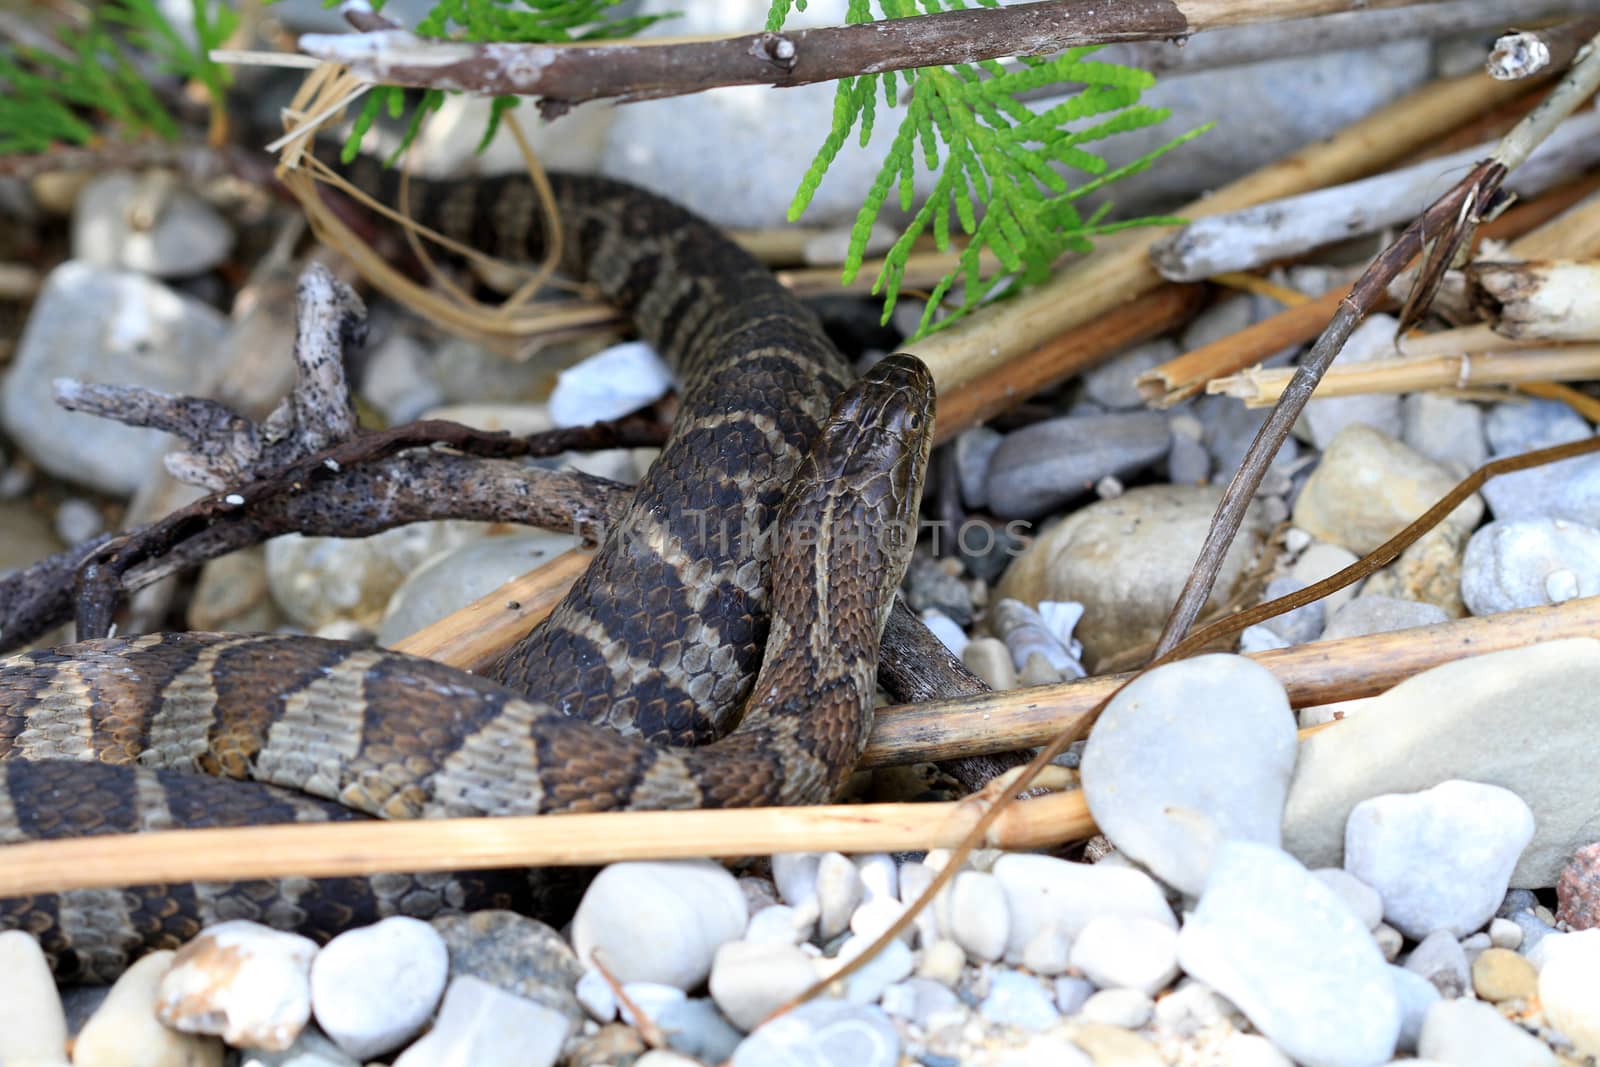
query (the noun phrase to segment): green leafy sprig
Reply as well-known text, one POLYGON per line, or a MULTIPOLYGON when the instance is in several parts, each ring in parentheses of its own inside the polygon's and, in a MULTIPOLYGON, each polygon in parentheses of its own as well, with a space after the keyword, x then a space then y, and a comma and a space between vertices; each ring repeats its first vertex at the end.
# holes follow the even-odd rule
MULTIPOLYGON (((1044 279, 1062 253, 1091 251, 1091 237, 1132 227, 1181 221, 1162 216, 1107 222, 1108 203, 1085 218, 1076 202, 1117 179, 1147 168, 1154 160, 1210 127, 1189 132, 1117 169, 1083 146, 1105 138, 1165 121, 1168 110, 1138 105, 1140 95, 1155 82, 1146 71, 1086 59, 1095 48, 1074 48, 1055 58, 1022 57, 1009 64, 993 61, 842 78, 836 89, 833 125, 796 192, 788 214, 792 221, 804 213, 825 173, 854 130, 864 147, 873 135, 878 99, 891 109, 903 100, 907 109, 886 158, 853 225, 842 278, 847 285, 860 272, 874 224, 892 192, 903 212, 912 211, 918 163, 936 176, 932 192, 887 253, 871 292, 884 295, 884 322, 893 314, 914 242, 931 227, 935 247, 946 252, 952 243, 952 216, 966 238, 955 267, 935 285, 914 337, 952 323, 988 298, 998 298, 1044 279), (1028 108, 1019 98, 1050 85, 1081 85, 1067 100, 1039 112, 1028 108), (934 317, 958 281, 962 283, 959 302, 938 322, 934 317), (984 274, 982 252, 991 251, 1002 267, 1003 280, 984 274), (1063 172, 1077 170, 1092 178, 1074 187, 1063 172)), ((919 0, 878 0, 885 17, 896 18, 966 6, 964 0, 919 0)), ((848 0, 848 22, 872 21, 869 0, 848 0)), ((781 28, 792 0, 772 0, 768 28, 781 28)), ((980 6, 995 7, 999 0, 975 0, 980 6)))
MULTIPOLYGON (((617 17, 610 11, 624 0, 440 0, 414 28, 418 36, 486 42, 555 43, 626 38, 674 14, 617 17)), ((375 87, 367 96, 342 153, 347 163, 357 154, 362 139, 380 113, 386 110, 396 120, 405 115, 409 95, 402 87, 384 86, 375 87)), ((442 105, 446 93, 429 89, 414 103, 407 126, 390 162, 399 157, 417 136, 424 118, 442 105)), ((478 149, 485 147, 494 137, 504 112, 520 103, 520 96, 498 96, 492 102, 489 122, 478 149)), ((386 0, 375 0, 373 7, 380 10, 386 0)), ((325 6, 334 6, 339 0, 325 0, 325 6)))
POLYGON ((135 61, 136 52, 147 53, 164 72, 205 83, 217 107, 228 84, 228 70, 210 60, 209 52, 223 43, 237 25, 237 15, 221 0, 191 0, 196 41, 192 42, 173 26, 154 0, 106 0, 93 6, 89 23, 81 28, 66 27, 57 34, 60 50, 24 46, 0 54, 0 154, 43 153, 56 144, 89 144, 109 122, 124 137, 149 132, 166 139, 176 138, 179 129, 135 61))

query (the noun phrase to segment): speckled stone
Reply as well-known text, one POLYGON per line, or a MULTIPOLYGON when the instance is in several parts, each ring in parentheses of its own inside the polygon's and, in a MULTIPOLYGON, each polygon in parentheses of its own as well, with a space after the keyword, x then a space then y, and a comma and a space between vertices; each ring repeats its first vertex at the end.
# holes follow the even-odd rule
POLYGON ((430 922, 446 943, 451 976, 469 975, 553 1009, 577 1023, 583 1015, 573 990, 585 971, 576 955, 557 931, 535 919, 505 910, 486 910, 464 915, 439 916, 430 922))
POLYGON ((1579 848, 1562 870, 1556 885, 1558 904, 1556 919, 1574 930, 1584 930, 1600 926, 1600 842, 1579 848))

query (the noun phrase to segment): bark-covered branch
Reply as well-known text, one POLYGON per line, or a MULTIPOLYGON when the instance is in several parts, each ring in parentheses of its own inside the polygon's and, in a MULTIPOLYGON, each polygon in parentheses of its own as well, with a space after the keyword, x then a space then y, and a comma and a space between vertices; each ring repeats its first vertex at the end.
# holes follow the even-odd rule
POLYGON ((1047 55, 1086 44, 1182 38, 1213 27, 1298 18, 1358 9, 1412 6, 1420 0, 1147 0, 1137 3, 1106 3, 1101 0, 1050 0, 1002 8, 960 10, 861 24, 686 41, 609 44, 470 43, 424 39, 397 28, 353 35, 304 35, 298 43, 305 54, 348 67, 358 77, 385 84, 540 97, 547 117, 588 99, 615 98, 626 101, 694 93, 721 86, 758 84, 788 87, 886 71, 1021 56, 1047 55))

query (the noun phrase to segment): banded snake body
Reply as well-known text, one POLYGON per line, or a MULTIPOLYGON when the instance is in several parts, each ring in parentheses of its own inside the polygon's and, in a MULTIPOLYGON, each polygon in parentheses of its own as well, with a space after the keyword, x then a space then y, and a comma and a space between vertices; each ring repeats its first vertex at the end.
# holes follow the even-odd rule
MULTIPOLYGON (((563 226, 563 267, 625 310, 679 374, 680 409, 668 441, 583 575, 550 617, 507 654, 494 681, 400 654, 315 638, 282 635, 160 634, 86 642, 0 661, 0 843, 162 828, 361 818, 806 804, 834 796, 861 753, 871 721, 879 639, 908 559, 932 428, 932 380, 919 361, 899 354, 877 364, 858 384, 811 314, 757 261, 687 210, 622 182, 552 175, 563 226)), ((63 980, 108 981, 145 950, 175 946, 218 918, 249 918, 323 937, 386 914, 428 915, 449 908, 532 907, 538 887, 522 873, 498 873, 87 889, 0 902, 0 925, 34 932, 63 980)), ((413 213, 454 238, 511 261, 537 260, 542 215, 527 182, 504 179, 454 186, 413 185, 413 213)))

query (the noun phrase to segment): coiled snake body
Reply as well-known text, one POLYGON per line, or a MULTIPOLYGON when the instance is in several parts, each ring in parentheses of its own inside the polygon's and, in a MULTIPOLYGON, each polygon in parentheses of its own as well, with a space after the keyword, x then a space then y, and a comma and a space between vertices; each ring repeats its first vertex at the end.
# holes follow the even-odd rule
MULTIPOLYGON (((816 802, 834 795, 860 755, 870 723, 878 640, 909 555, 932 423, 932 380, 913 357, 889 356, 846 393, 851 374, 812 316, 754 259, 684 209, 620 182, 555 176, 566 267, 628 312, 679 373, 681 408, 670 438, 583 576, 551 616, 508 654, 494 682, 412 657, 325 640, 277 635, 169 634, 95 641, 22 656, 0 663, 0 843, 142 829, 349 818, 681 808, 816 802)), ((0 901, 0 924, 35 932, 63 978, 108 980, 149 947, 170 947, 217 918, 246 917, 323 936, 387 913, 431 914, 447 907, 527 906, 528 880, 510 873, 140 887, 0 901)), ((508 259, 534 258, 541 216, 525 182, 414 189, 411 196, 440 198, 416 212, 450 235, 508 259)))

